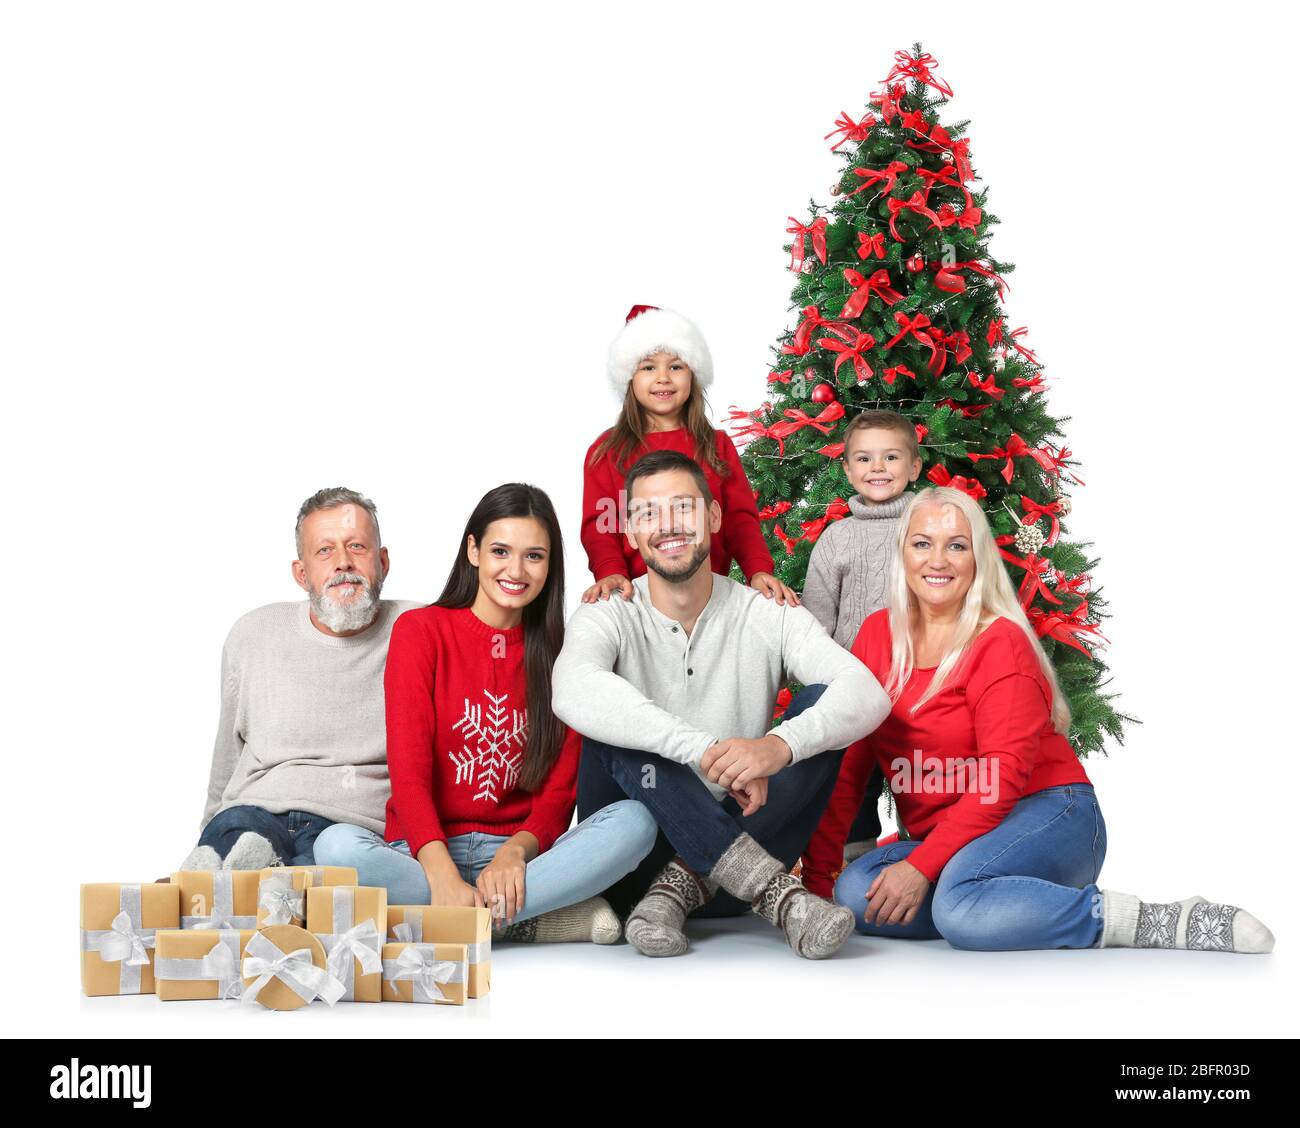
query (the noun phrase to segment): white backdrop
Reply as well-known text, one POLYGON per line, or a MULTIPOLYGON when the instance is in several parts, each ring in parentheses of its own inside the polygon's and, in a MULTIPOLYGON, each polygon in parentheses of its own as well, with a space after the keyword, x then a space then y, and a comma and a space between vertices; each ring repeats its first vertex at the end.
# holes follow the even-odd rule
MULTIPOLYGON (((627 949, 502 950, 492 1002, 453 1020, 462 1033, 731 1031, 784 1032, 1295 1033, 1270 1004, 1294 985, 1295 894, 1283 881, 1293 826, 1293 507, 1274 500, 1293 396, 1287 248, 1276 246, 1294 176, 1293 107, 1267 6, 1147 6, 742 4, 362 5, 222 2, 4 4, 0 33, 0 362, 5 394, 6 569, 4 903, 6 919, 68 958, 53 974, 7 976, 5 1026, 33 1033, 278 1032, 192 1004, 78 999, 74 950, 77 882, 150 879, 172 870, 195 840, 217 716, 219 647, 232 620, 253 606, 301 595, 290 579, 293 515, 304 496, 343 483, 376 499, 393 564, 385 594, 428 601, 441 589, 467 511, 489 486, 522 478, 550 491, 568 534, 570 603, 587 576, 577 536, 583 450, 616 412, 603 372, 605 348, 631 303, 667 304, 698 320, 715 354, 714 419, 763 399, 770 344, 791 320, 784 222, 827 194, 840 164, 822 139, 840 110, 859 113, 898 50, 920 38, 957 92, 944 120, 970 119, 974 166, 991 189, 995 254, 1017 264, 1008 311, 1047 365, 1050 400, 1082 465, 1070 532, 1096 542, 1119 703, 1146 721, 1110 759, 1089 764, 1111 832, 1103 884, 1163 900, 1198 893, 1248 906, 1278 933, 1278 952, 1265 959, 1119 951, 974 957, 938 945, 856 944, 854 956, 805 966, 765 932, 716 924, 687 960, 645 961, 627 949), (564 982, 577 992, 560 1012, 553 992, 564 982), (777 1002, 753 987, 781 983, 777 1002)), ((290 1019, 304 1035, 411 1021, 409 1007, 353 1008, 290 1019)))

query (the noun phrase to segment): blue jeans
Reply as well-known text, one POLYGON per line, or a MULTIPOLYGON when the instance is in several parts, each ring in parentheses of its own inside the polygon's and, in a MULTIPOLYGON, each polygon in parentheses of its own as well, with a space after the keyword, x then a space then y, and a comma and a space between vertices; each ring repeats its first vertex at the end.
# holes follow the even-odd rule
POLYGON ((223 860, 243 832, 251 831, 268 840, 283 865, 312 865, 314 843, 318 835, 333 824, 331 820, 304 811, 290 811, 276 814, 255 806, 241 805, 220 810, 203 828, 198 845, 211 846, 223 860))
MULTIPOLYGON (((602 809, 570 829, 525 866, 524 908, 514 918, 518 922, 580 902, 596 895, 634 869, 652 847, 657 829, 651 815, 640 803, 625 800, 602 809)), ((406 840, 386 842, 381 835, 351 824, 337 823, 321 834, 315 844, 315 864, 354 866, 361 885, 387 887, 389 905, 417 905, 430 903, 430 891, 423 867, 411 854, 406 840)), ((464 881, 472 885, 508 836, 473 832, 447 838, 446 846, 464 881)))
POLYGON ((942 938, 958 949, 989 951, 1096 947, 1101 939, 1101 895, 1096 883, 1106 854, 1106 825, 1091 784, 1071 784, 1047 788, 1019 800, 999 825, 966 845, 949 859, 910 924, 880 925, 865 921, 866 893, 881 870, 907 857, 920 841, 900 841, 872 851, 852 862, 840 875, 834 888, 834 901, 855 911, 858 931, 864 935, 922 939, 942 938))
MULTIPOLYGON (((625 796, 637 798, 649 808, 662 832, 653 849, 635 873, 606 894, 616 911, 625 916, 668 861, 678 854, 693 872, 705 877, 727 849, 745 831, 788 868, 800 857, 816 828, 836 782, 843 750, 829 750, 789 766, 770 776, 767 803, 747 817, 729 795, 719 801, 690 766, 643 751, 616 747, 584 738, 579 774, 578 813, 587 806, 625 796), (653 766, 653 778, 645 770, 653 766)), ((750 905, 720 891, 693 916, 730 916, 749 911, 750 905)), ((793 699, 784 714, 790 718, 815 704, 825 688, 824 684, 805 687, 793 699)))

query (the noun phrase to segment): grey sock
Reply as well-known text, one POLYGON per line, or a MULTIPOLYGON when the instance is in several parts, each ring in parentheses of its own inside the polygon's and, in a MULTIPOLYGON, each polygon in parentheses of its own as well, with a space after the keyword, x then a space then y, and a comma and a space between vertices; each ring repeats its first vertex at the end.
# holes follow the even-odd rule
POLYGON ((222 864, 222 869, 233 870, 258 870, 271 866, 280 865, 281 861, 268 840, 252 831, 247 831, 242 833, 228 853, 222 864))
POLYGON ((769 853, 747 833, 742 833, 726 850, 708 876, 711 882, 738 899, 751 902, 759 896, 772 878, 788 869, 781 861, 769 853))
POLYGON ((222 860, 213 847, 201 845, 194 848, 185 860, 181 863, 179 870, 183 872, 190 871, 214 871, 222 868, 222 860))
POLYGON ((566 942, 591 942, 599 944, 615 944, 621 935, 621 924, 607 901, 597 896, 574 905, 558 909, 505 927, 493 933, 506 941, 533 943, 566 942))
POLYGON ((675 858, 659 874, 647 892, 633 909, 627 921, 626 934, 629 943, 644 955, 658 957, 682 955, 688 950, 688 943, 683 929, 687 915, 713 897, 714 889, 708 882, 700 878, 675 858))
POLYGON ((1195 896, 1171 903, 1147 903, 1132 895, 1111 890, 1103 890, 1103 929, 1100 947, 1171 948, 1191 950, 1245 953, 1267 953, 1274 949, 1274 937, 1270 930, 1251 914, 1235 906, 1209 901, 1203 897, 1195 896))
POLYGON ((800 956, 810 959, 824 959, 838 951, 853 930, 854 918, 852 911, 806 890, 798 879, 787 873, 780 873, 772 877, 752 906, 752 911, 782 929, 791 948, 800 956))

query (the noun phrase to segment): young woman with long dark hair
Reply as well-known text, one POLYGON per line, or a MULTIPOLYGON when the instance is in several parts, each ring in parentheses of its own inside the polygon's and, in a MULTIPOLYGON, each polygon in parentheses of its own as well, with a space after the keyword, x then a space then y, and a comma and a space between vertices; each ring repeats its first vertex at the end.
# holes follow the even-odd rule
POLYGON ((616 942, 620 934, 619 920, 598 893, 634 869, 652 848, 658 828, 646 809, 636 801, 613 803, 571 828, 581 739, 558 719, 551 708, 551 672, 564 638, 563 540, 550 498, 535 486, 511 482, 487 492, 469 517, 445 588, 435 604, 403 613, 393 627, 385 673, 387 752, 391 788, 384 835, 343 823, 329 828, 315 841, 316 864, 356 866, 361 884, 387 887, 390 904, 481 905, 492 909, 499 937, 511 940, 616 942))

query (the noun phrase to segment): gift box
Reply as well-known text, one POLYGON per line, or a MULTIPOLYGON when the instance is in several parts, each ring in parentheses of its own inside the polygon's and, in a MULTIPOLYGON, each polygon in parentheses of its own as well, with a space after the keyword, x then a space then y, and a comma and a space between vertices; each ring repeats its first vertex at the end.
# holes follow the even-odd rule
POLYGON ((241 967, 244 987, 240 1003, 247 1004, 256 1003, 273 1010, 295 1010, 319 997, 331 1006, 343 995, 344 985, 327 971, 325 951, 319 939, 304 928, 293 925, 271 925, 256 932, 247 942, 241 967))
POLYGON ((180 924, 180 890, 170 883, 131 884, 82 884, 80 935, 83 992, 88 996, 135 994, 152 994, 155 989, 153 962, 156 931, 160 929, 178 929, 180 924))
POLYGON ((241 964, 248 942, 255 933, 251 930, 184 928, 180 930, 159 930, 156 934, 154 972, 157 997, 165 1001, 239 998, 243 990, 241 964))
POLYGON ((270 867, 257 872, 259 879, 255 924, 258 929, 271 925, 295 925, 301 928, 305 923, 305 893, 312 883, 312 876, 306 868, 270 867))
POLYGON ((260 872, 248 870, 216 870, 212 871, 182 871, 171 874, 171 883, 180 888, 181 928, 212 930, 255 930, 260 872))
POLYGON ((387 930, 387 890, 382 887, 360 887, 353 885, 313 886, 307 890, 306 928, 321 941, 327 956, 327 970, 345 985, 343 1000, 377 1002, 381 1000, 381 949, 387 930))
POLYGON ((382 951, 383 982, 381 998, 385 1001, 463 1005, 466 999, 469 970, 466 945, 445 943, 397 943, 384 943, 382 951))
POLYGON ((388 938, 394 942, 457 943, 466 945, 469 965, 468 998, 479 998, 487 995, 490 988, 491 958, 491 915, 487 908, 441 906, 389 906, 388 911, 388 938))
POLYGON ((358 870, 353 867, 327 866, 287 866, 282 868, 292 871, 298 871, 305 872, 311 875, 311 887, 321 886, 358 885, 358 870))

